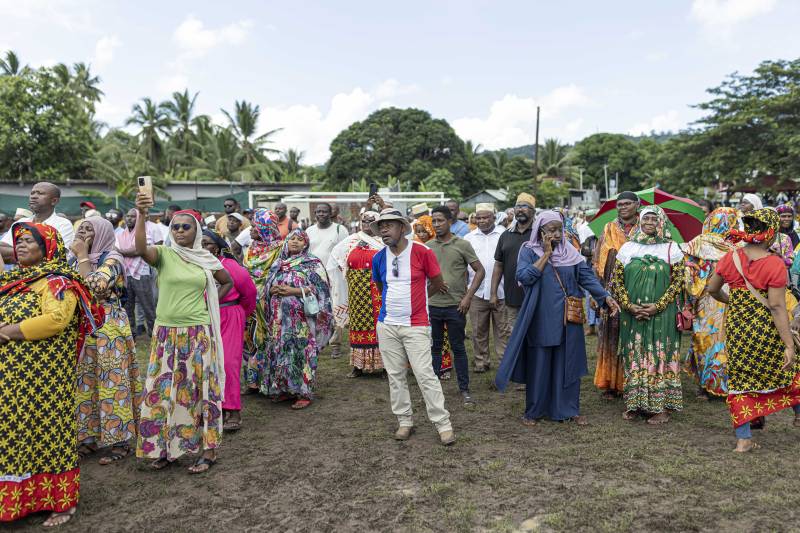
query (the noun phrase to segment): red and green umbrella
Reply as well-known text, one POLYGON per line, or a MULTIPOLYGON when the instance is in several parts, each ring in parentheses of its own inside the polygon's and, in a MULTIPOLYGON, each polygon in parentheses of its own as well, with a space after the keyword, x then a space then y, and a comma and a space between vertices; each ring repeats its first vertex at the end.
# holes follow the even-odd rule
MULTIPOLYGON (((701 233, 705 216, 701 206, 689 199, 675 196, 654 187, 636 192, 642 205, 659 205, 664 211, 668 219, 667 225, 672 235, 673 240, 678 243, 687 242, 701 233)), ((604 203, 589 224, 595 235, 601 235, 606 224, 618 217, 615 196, 604 203)))

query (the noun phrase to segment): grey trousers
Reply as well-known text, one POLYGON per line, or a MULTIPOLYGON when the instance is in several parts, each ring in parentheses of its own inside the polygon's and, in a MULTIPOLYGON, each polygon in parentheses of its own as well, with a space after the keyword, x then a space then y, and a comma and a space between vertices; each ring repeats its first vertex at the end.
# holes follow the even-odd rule
POLYGON ((489 300, 473 297, 469 311, 469 315, 472 327, 474 354, 474 365, 476 369, 487 368, 491 365, 491 357, 489 351, 489 340, 490 328, 494 333, 494 358, 497 363, 502 359, 511 330, 508 321, 505 303, 500 299, 496 309, 491 306, 489 300))
POLYGON ((135 335, 137 326, 135 309, 138 303, 144 315, 146 329, 148 336, 153 334, 154 323, 156 314, 155 309, 155 298, 153 292, 153 283, 152 276, 148 275, 143 275, 137 280, 130 276, 127 277, 127 301, 125 306, 130 322, 132 334, 135 335))

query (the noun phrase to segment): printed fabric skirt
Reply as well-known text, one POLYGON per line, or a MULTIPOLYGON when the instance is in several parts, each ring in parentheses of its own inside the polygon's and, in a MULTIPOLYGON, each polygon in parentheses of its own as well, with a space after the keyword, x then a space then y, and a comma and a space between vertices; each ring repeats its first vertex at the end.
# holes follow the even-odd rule
POLYGON ((704 294, 693 302, 695 318, 693 324, 692 340, 685 367, 687 372, 695 377, 700 387, 708 393, 718 396, 726 396, 728 387, 727 362, 724 321, 726 305, 716 301, 710 295, 704 294))
POLYGON ((219 447, 222 431, 222 397, 218 377, 220 368, 224 368, 224 362, 218 359, 209 324, 185 327, 172 327, 156 325, 151 344, 150 357, 147 371, 137 446, 137 457, 176 459, 187 453, 196 453, 206 449, 213 449, 219 447))
POLYGON ((140 380, 134 340, 132 336, 128 317, 124 308, 115 301, 104 305, 107 320, 95 335, 86 337, 84 347, 77 364, 78 387, 77 402, 78 443, 96 443, 100 448, 126 442, 137 435, 142 386, 140 380))
POLYGON ((381 303, 381 296, 377 289, 371 281, 371 269, 351 269, 347 271, 349 312, 350 319, 349 336, 351 348, 351 366, 366 372, 381 371, 384 367, 379 348, 375 326, 381 303))
POLYGON ((619 316, 610 316, 607 312, 598 316, 597 365, 594 377, 594 384, 598 389, 611 392, 620 393, 624 392, 624 366, 618 350, 619 338, 619 316))
POLYGON ((800 404, 800 375, 797 364, 791 369, 783 369, 785 346, 778 333, 769 310, 757 301, 747 289, 732 288, 730 292, 726 321, 729 381, 727 402, 734 428, 760 417, 800 404))

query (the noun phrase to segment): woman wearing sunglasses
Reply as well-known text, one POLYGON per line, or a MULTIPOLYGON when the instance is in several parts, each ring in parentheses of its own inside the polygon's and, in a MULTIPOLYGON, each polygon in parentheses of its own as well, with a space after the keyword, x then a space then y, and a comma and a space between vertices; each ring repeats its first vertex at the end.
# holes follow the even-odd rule
POLYGON ((164 469, 187 452, 202 454, 189 470, 193 474, 205 472, 214 465, 222 431, 222 393, 225 389, 224 353, 220 325, 219 300, 223 299, 233 286, 232 279, 219 260, 201 246, 202 235, 199 213, 178 210, 172 217, 168 245, 147 246, 145 224, 146 214, 153 203, 148 194, 138 193, 135 205, 140 214, 135 225, 135 251, 149 264, 156 267, 160 292, 146 378, 137 445, 137 456, 155 459, 150 465, 156 470, 164 469))

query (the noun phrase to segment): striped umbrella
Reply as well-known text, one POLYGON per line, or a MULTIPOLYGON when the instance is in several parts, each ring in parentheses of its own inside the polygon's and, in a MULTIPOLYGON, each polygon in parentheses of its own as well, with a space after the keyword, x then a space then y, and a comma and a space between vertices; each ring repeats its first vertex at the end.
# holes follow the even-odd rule
MULTIPOLYGON (((701 233, 705 216, 701 206, 689 199, 675 196, 654 187, 636 192, 641 201, 641 205, 659 205, 664 211, 668 218, 667 226, 671 232, 673 240, 678 243, 687 242, 701 233)), ((606 224, 617 218, 616 196, 604 202, 593 219, 589 222, 589 226, 596 235, 601 235, 606 224)))

